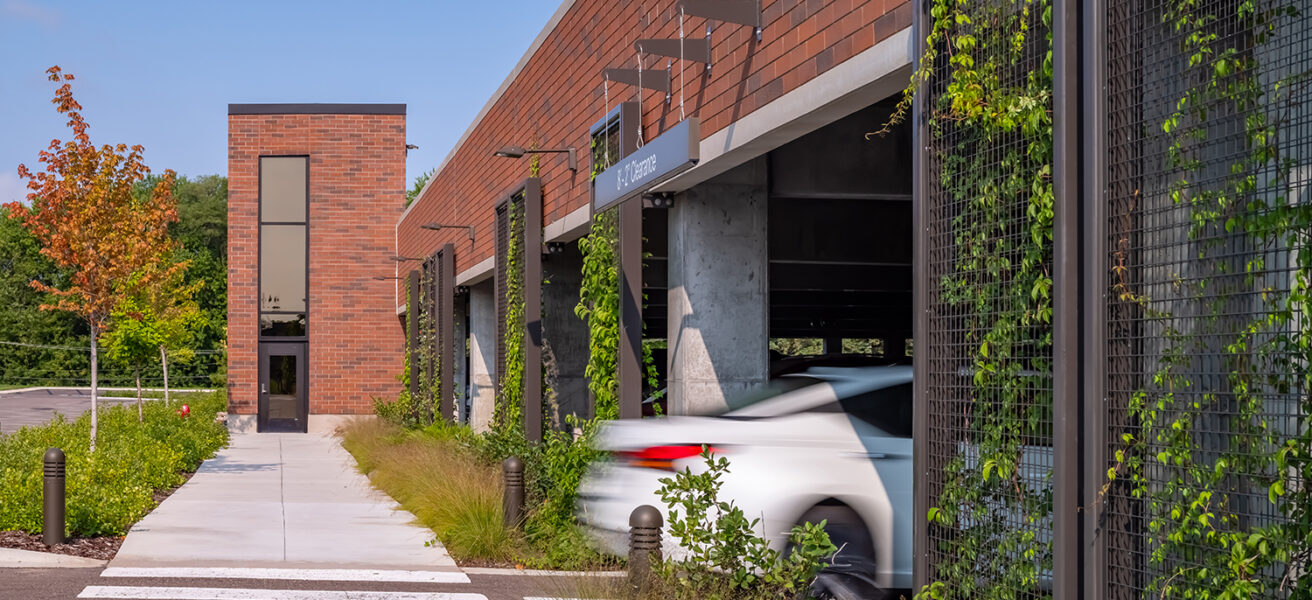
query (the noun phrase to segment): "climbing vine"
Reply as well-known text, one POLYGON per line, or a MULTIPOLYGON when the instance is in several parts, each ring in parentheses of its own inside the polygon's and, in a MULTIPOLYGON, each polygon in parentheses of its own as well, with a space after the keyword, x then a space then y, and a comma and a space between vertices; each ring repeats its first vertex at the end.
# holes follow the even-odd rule
POLYGON ((1053 188, 1052 183, 1052 59, 1050 0, 1001 0, 990 2, 934 0, 925 54, 899 109, 905 114, 916 86, 934 86, 927 114, 940 204, 948 209, 950 256, 938 268, 938 297, 946 312, 961 317, 955 347, 969 366, 971 383, 962 402, 962 424, 948 430, 954 450, 943 465, 943 484, 927 515, 938 551, 921 598, 956 599, 1046 597, 1042 582, 1052 571, 1052 540, 1049 534, 1052 512, 1051 473, 1034 468, 1050 454, 1051 410, 1053 188))
POLYGON ((618 402, 617 363, 619 339, 619 291, 617 241, 617 212, 612 210, 594 215, 590 234, 578 240, 583 259, 579 302, 575 309, 576 315, 587 323, 589 330, 589 356, 585 372, 594 402, 594 414, 599 419, 607 420, 618 418, 618 402))
POLYGON ((1174 266, 1170 286, 1149 287, 1132 279, 1126 265, 1129 239, 1115 241, 1112 286, 1116 301, 1137 310, 1150 325, 1156 362, 1145 381, 1129 398, 1131 429, 1122 433, 1103 493, 1119 478, 1128 479, 1131 497, 1146 501, 1148 546, 1152 577, 1144 591, 1146 597, 1192 599, 1276 597, 1312 599, 1312 493, 1305 482, 1312 481, 1312 436, 1307 423, 1312 353, 1307 320, 1312 279, 1312 206, 1295 188, 1294 174, 1300 158, 1289 151, 1289 119, 1312 72, 1304 71, 1278 76, 1258 60, 1285 20, 1299 15, 1290 5, 1246 1, 1223 7, 1178 0, 1168 5, 1160 21, 1177 40, 1187 63, 1181 78, 1189 84, 1160 125, 1167 171, 1161 202, 1187 213, 1185 237, 1194 257, 1189 265, 1174 266), (1217 121, 1238 122, 1243 140, 1217 139, 1217 121), (1243 34, 1222 37, 1221 30, 1234 27, 1243 34), (1300 414, 1292 428, 1281 415, 1300 414), (1233 47, 1237 40, 1247 40, 1251 47, 1233 47))
MULTIPOLYGON (((1312 398, 1312 330, 1312 205, 1305 196, 1307 157, 1295 154, 1311 72, 1271 48, 1278 32, 1305 32, 1290 22, 1301 13, 1286 2, 1168 0, 1159 14, 1182 72, 1156 75, 1181 82, 1151 141, 1163 149, 1163 172, 1149 172, 1122 219, 1153 210, 1153 238, 1112 240, 1111 298, 1142 327, 1136 335, 1145 372, 1128 401, 1129 426, 1120 434, 1098 502, 1104 502, 1114 483, 1131 498, 1142 518, 1130 533, 1142 538, 1149 573, 1138 589, 1144 599, 1312 598, 1312 398), (1134 272, 1129 255, 1132 244, 1154 271, 1134 272), (1175 242, 1187 245, 1191 255, 1186 263, 1166 253, 1175 242)), ((1052 473, 1043 467, 1052 429, 1052 11, 1049 0, 932 0, 925 50, 893 122, 908 113, 916 89, 932 90, 926 106, 938 217, 949 224, 942 261, 936 294, 966 352, 971 380, 958 424, 947 427, 949 453, 927 517, 936 551, 922 599, 1050 597, 1044 580, 1052 576, 1052 473)))
POLYGON ((499 379, 498 396, 495 405, 494 426, 499 433, 519 438, 523 437, 523 417, 524 406, 523 387, 525 372, 523 347, 525 334, 524 313, 523 231, 524 221, 524 205, 522 200, 512 199, 507 205, 507 249, 504 268, 505 277, 504 300, 506 308, 503 322, 504 370, 499 379))

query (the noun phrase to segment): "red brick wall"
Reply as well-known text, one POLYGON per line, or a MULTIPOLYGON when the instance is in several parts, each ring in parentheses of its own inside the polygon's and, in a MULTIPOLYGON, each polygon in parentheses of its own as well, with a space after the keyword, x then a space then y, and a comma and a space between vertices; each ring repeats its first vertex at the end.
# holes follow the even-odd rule
POLYGON ((405 115, 357 115, 297 114, 293 115, 229 115, 229 281, 228 366, 230 411, 239 414, 256 414, 258 378, 258 167, 260 155, 297 154, 310 156, 308 365, 309 371, 309 408, 311 414, 360 414, 372 411, 371 397, 394 397, 401 389, 395 377, 403 369, 404 339, 395 311, 396 302, 391 281, 373 281, 372 276, 392 274, 395 224, 403 209, 405 182, 405 115))
MULTIPOLYGON (((494 254, 492 223, 495 203, 528 175, 530 161, 493 158, 494 150, 505 145, 579 148, 579 173, 571 174, 562 155, 541 155, 545 223, 553 222, 589 202, 588 128, 606 113, 601 72, 606 67, 636 68, 634 43, 639 38, 678 38, 677 0, 646 2, 607 0, 577 0, 477 127, 463 143, 398 227, 399 251, 406 255, 427 255, 442 242, 456 243, 458 272, 494 254), (426 231, 417 228, 427 222, 474 224, 479 228, 472 247, 462 230, 426 231)), ((912 24, 912 4, 903 0, 763 0, 764 39, 757 43, 750 27, 716 22, 712 38, 712 73, 707 79, 700 64, 684 63, 684 111, 701 119, 704 138, 912 24)), ((673 98, 667 106, 662 93, 648 92, 642 97, 644 136, 649 140, 680 121, 678 64, 672 74, 673 98)), ((634 87, 610 84, 610 106, 635 98, 634 87)), ((687 16, 684 33, 690 37, 704 37, 707 20, 687 16)), ((667 58, 648 56, 643 69, 666 68, 667 58)))

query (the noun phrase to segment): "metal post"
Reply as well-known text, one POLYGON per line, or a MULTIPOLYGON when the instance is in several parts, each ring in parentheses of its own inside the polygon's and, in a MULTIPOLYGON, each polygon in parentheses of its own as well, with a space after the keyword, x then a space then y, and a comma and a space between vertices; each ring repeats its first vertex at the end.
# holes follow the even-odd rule
POLYGON ((408 286, 409 290, 407 308, 409 355, 409 388, 412 405, 418 401, 420 376, 419 365, 419 313, 420 279, 418 270, 411 270, 408 275, 408 286))
POLYGON ((524 198, 523 263, 524 267, 524 319, 526 334, 524 349, 524 381, 523 412, 525 436, 530 443, 540 442, 542 438, 543 411, 542 350, 543 341, 541 313, 542 295, 542 238, 543 224, 541 179, 530 178, 525 181, 524 198))
POLYGON ((524 463, 518 457, 512 456, 503 461, 504 494, 503 499, 503 522, 505 527, 511 529, 521 527, 523 520, 524 504, 525 496, 523 474, 524 463))
POLYGON ((630 585, 637 590, 645 589, 650 583, 653 563, 661 560, 663 518, 658 509, 649 505, 641 505, 632 511, 629 522, 630 526, 628 564, 630 585))
MULTIPOLYGON (((922 82, 915 91, 911 116, 913 127, 913 196, 913 317, 912 322, 913 408, 913 584, 916 590, 929 583, 929 523, 927 517, 929 506, 929 480, 928 364, 926 357, 929 340, 928 333, 930 310, 928 295, 930 289, 928 259, 930 214, 928 204, 930 181, 928 165, 930 136, 925 115, 930 105, 927 99, 930 87, 922 82)), ((933 24, 929 12, 931 2, 917 2, 918 10, 913 11, 913 38, 916 42, 913 69, 918 70, 925 50, 925 34, 933 24)))
POLYGON ((1106 598, 1107 563, 1106 542, 1099 523, 1107 508, 1100 496, 1101 485, 1106 481, 1107 449, 1103 442, 1106 429, 1106 386, 1108 366, 1106 339, 1108 308, 1105 281, 1107 249, 1107 205, 1105 160, 1107 123, 1106 86, 1107 2, 1080 2, 1083 20, 1082 74, 1083 128, 1080 144, 1084 154, 1081 166, 1083 173, 1083 298, 1083 382, 1084 414, 1082 451, 1084 455, 1083 524, 1084 546, 1081 561, 1084 571, 1084 599, 1106 598))
POLYGON ((65 542, 65 454, 61 449, 52 447, 48 449, 44 455, 43 520, 43 541, 46 546, 54 546, 65 542))
POLYGON ((637 419, 642 417, 642 255, 642 207, 640 198, 633 198, 622 202, 619 209, 620 301, 620 339, 618 373, 619 395, 619 418, 624 419, 637 419))
POLYGON ((442 248, 440 257, 437 305, 435 313, 439 359, 439 412, 441 421, 452 421, 453 413, 455 383, 454 378, 455 347, 456 343, 452 334, 454 327, 454 244, 446 243, 442 248))
POLYGON ((1081 220, 1082 195, 1081 180, 1080 40, 1079 2, 1075 0, 1054 2, 1052 19, 1054 82, 1053 114, 1054 252, 1053 285, 1053 425, 1054 458, 1053 471, 1053 600, 1075 600, 1081 597, 1084 573, 1081 450, 1082 403, 1081 374, 1087 359, 1083 355, 1081 322, 1082 302, 1082 273, 1080 259, 1083 231, 1081 220))

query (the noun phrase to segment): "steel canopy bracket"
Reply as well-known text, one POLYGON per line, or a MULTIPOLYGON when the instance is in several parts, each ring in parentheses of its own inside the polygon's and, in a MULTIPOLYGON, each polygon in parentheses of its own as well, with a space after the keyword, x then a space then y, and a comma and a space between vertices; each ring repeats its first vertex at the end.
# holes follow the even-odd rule
POLYGON ((758 43, 762 40, 763 25, 762 21, 760 0, 682 0, 679 5, 685 14, 753 27, 758 43))
POLYGON ((641 39, 634 43, 635 50, 645 53, 676 59, 681 58, 687 61, 703 63, 708 73, 711 67, 711 46, 710 31, 708 27, 706 39, 685 38, 681 51, 679 39, 641 39))
POLYGON ((665 92, 667 104, 671 96, 671 70, 669 64, 665 71, 657 70, 643 70, 641 77, 641 82, 639 82, 639 71, 635 69, 609 68, 603 70, 603 77, 609 81, 634 86, 641 84, 642 88, 656 91, 665 92))

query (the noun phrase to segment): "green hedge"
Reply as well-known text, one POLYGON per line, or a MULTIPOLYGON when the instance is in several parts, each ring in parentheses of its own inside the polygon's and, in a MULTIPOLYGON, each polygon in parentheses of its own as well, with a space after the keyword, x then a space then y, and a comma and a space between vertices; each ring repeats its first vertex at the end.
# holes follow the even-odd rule
POLYGON ((48 447, 60 447, 67 456, 67 526, 70 536, 124 535, 130 526, 155 507, 154 492, 181 485, 184 473, 192 471, 227 443, 226 427, 214 419, 226 407, 222 390, 212 395, 187 400, 191 413, 185 420, 178 415, 179 401, 168 407, 157 401, 145 402, 145 422, 138 422, 136 405, 122 405, 100 410, 97 451, 89 452, 89 412, 71 422, 60 416, 44 426, 24 428, 0 439, 0 530, 20 530, 35 534, 41 531, 42 457, 48 447))

